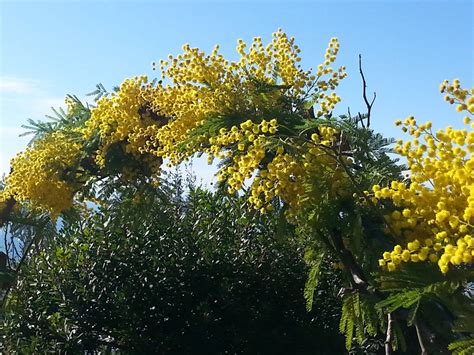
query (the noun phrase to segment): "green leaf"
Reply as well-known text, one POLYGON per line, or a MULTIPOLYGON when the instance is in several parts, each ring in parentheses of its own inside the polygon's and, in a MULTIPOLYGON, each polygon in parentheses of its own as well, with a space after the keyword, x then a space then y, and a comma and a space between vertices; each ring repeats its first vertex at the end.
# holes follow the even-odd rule
POLYGON ((415 305, 415 306, 410 308, 407 318, 407 322, 408 326, 412 326, 416 318, 417 312, 420 304, 420 300, 418 300, 415 305))
POLYGON ((325 254, 324 252, 319 253, 321 254, 317 254, 315 258, 311 262, 311 266, 307 281, 306 282, 304 290, 304 296, 306 303, 306 308, 308 312, 312 310, 314 297, 314 293, 317 287, 319 282, 320 266, 325 254))
POLYGON ((474 352, 474 336, 471 336, 466 338, 455 341, 449 344, 448 347, 449 350, 453 350, 453 355, 472 355, 474 352))

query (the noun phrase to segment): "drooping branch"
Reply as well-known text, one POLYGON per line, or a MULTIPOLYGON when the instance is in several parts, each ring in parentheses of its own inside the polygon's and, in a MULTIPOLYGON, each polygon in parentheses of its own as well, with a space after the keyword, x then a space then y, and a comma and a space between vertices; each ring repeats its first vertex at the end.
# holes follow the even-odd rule
MULTIPOLYGON (((364 74, 362 68, 362 59, 360 53, 359 55, 359 70, 363 83, 363 98, 367 108, 367 128, 371 127, 370 126, 371 121, 371 113, 372 107, 376 98, 376 92, 374 92, 373 98, 371 102, 368 101, 367 94, 366 92, 367 86, 364 74)), ((359 118, 361 118, 360 112, 359 114, 359 118)), ((362 125, 363 125, 363 121, 361 120, 362 125)))

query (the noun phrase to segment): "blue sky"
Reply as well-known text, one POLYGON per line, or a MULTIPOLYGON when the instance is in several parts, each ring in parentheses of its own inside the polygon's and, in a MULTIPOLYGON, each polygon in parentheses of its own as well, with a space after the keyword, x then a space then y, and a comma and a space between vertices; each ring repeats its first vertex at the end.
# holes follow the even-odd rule
MULTIPOLYGON (((401 136, 392 123, 395 119, 414 115, 420 120, 431 120, 439 127, 457 123, 461 117, 442 100, 437 87, 443 79, 459 78, 465 86, 473 86, 474 11, 472 1, 300 1, 92 1, 0 1, 0 174, 9 170, 8 162, 15 153, 25 148, 28 138, 18 138, 23 123, 29 118, 38 119, 51 112, 49 107, 62 105, 65 94, 71 93, 82 97, 100 82, 108 88, 120 83, 124 78, 144 74, 154 77, 156 73, 151 70, 151 62, 179 52, 185 42, 209 52, 217 42, 226 56, 234 59, 236 41, 240 38, 249 41, 256 35, 268 40, 276 29, 281 28, 296 39, 301 48, 304 67, 315 67, 321 62, 328 40, 334 36, 339 37, 341 48, 336 64, 347 66, 348 77, 342 82, 338 92, 343 100, 334 113, 345 113, 350 106, 352 114, 364 109, 357 59, 361 52, 369 92, 377 91, 377 99, 373 111, 373 127, 389 136, 401 136)), ((214 170, 197 161, 195 168, 204 179, 209 179, 214 170)))

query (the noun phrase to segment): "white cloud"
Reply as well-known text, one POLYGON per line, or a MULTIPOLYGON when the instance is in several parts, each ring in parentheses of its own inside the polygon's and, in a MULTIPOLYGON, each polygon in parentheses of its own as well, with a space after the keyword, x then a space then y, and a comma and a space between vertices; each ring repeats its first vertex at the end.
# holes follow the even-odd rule
MULTIPOLYGON (((7 173, 10 169, 10 159, 14 157, 18 152, 24 150, 28 142, 31 140, 31 136, 19 137, 19 134, 24 133, 25 129, 21 128, 21 124, 27 124, 27 119, 31 118, 35 120, 46 120, 45 115, 55 116, 50 107, 57 109, 61 107, 65 108, 64 95, 54 90, 50 83, 32 78, 26 78, 13 75, 11 76, 0 76, 0 174, 7 173)), ((84 102, 87 100, 92 101, 90 97, 84 97, 78 97, 84 102)))
POLYGON ((14 157, 18 152, 24 149, 32 136, 20 137, 18 136, 26 130, 20 126, 27 123, 27 118, 39 119, 43 119, 45 114, 52 114, 51 106, 57 108, 64 105, 64 97, 58 97, 48 91, 48 84, 32 78, 23 78, 12 76, 0 76, 0 174, 5 173, 9 171, 10 159, 14 157))
POLYGON ((48 88, 48 84, 32 78, 23 78, 11 76, 0 76, 0 106, 2 125, 12 126, 12 121, 18 117, 24 122, 29 117, 36 119, 43 118, 45 114, 51 114, 51 107, 57 108, 65 106, 64 100, 64 96, 60 96, 52 95, 48 88))
POLYGON ((33 93, 37 94, 41 92, 41 88, 38 82, 34 80, 21 78, 1 76, 0 79, 0 94, 20 94, 24 95, 29 94, 33 94, 33 93))

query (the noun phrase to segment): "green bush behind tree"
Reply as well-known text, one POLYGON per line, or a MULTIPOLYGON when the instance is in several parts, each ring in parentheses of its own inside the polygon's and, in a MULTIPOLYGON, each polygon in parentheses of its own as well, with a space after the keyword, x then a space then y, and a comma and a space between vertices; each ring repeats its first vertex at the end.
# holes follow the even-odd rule
POLYGON ((339 334, 340 302, 337 293, 341 286, 341 280, 330 259, 322 263, 323 276, 315 293, 315 305, 311 312, 307 312, 303 295, 308 267, 303 260, 302 241, 296 237, 296 231, 285 220, 277 205, 274 212, 264 215, 249 210, 245 198, 204 190, 189 183, 185 190, 179 177, 175 177, 158 189, 146 185, 115 187, 106 204, 90 212, 87 218, 64 222, 65 226, 55 238, 48 239, 39 253, 31 258, 21 270, 16 287, 11 292, 5 309, 4 350, 22 353, 64 352, 79 353, 103 350, 134 354, 167 353, 269 353, 311 353, 334 354, 344 352, 344 338, 339 334))

